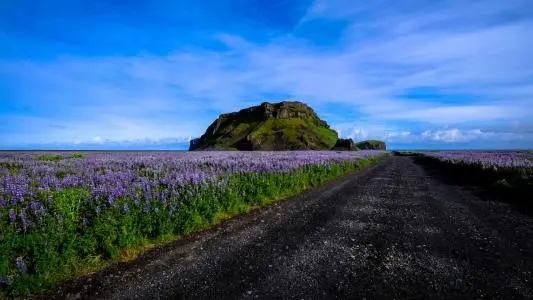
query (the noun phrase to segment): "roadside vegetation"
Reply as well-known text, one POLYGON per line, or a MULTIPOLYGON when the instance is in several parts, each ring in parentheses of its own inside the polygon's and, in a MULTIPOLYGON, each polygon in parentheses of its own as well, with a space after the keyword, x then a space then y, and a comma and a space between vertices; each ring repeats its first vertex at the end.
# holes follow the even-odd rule
POLYGON ((45 154, 39 155, 37 156, 37 160, 44 161, 59 161, 64 159, 75 158, 84 158, 85 156, 85 154, 81 153, 75 153, 73 154, 66 155, 56 154, 45 154))
POLYGON ((111 154, 73 155, 59 159, 59 155, 44 154, 37 156, 6 154, 0 160, 0 296, 23 295, 49 288, 67 279, 100 269, 116 261, 132 259, 145 249, 177 239, 199 229, 206 228, 232 216, 304 191, 355 170, 373 164, 388 155, 382 151, 362 151, 354 152, 303 152, 203 152, 182 154, 166 153, 111 154))
POLYGON ((493 196, 501 200, 519 205, 525 211, 533 211, 533 153, 525 151, 494 151, 490 152, 484 151, 428 151, 424 152, 405 152, 393 153, 396 155, 414 155, 418 157, 418 160, 432 165, 440 171, 445 176, 463 184, 472 184, 485 187, 491 191, 493 196))

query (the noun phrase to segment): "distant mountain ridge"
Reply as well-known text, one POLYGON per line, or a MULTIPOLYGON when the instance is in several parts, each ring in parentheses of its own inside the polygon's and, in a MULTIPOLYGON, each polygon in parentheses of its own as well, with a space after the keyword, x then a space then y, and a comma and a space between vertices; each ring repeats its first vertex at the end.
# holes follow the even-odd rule
POLYGON ((338 150, 356 150, 356 146, 346 140, 339 140, 337 132, 329 127, 327 122, 319 118, 313 109, 304 103, 297 101, 284 101, 277 103, 264 102, 257 106, 248 107, 237 112, 222 114, 211 124, 200 138, 191 140, 189 150, 264 150, 268 151, 275 150, 329 150, 335 147, 338 150))

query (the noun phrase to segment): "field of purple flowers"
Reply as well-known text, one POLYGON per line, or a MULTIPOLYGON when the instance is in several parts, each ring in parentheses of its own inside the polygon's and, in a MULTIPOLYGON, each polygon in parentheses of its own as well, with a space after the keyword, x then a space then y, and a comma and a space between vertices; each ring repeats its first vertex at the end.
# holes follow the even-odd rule
POLYGON ((252 207, 299 193, 309 188, 381 159, 386 152, 378 151, 338 152, 328 151, 298 152, 186 152, 182 153, 132 152, 128 153, 110 152, 68 153, 0 152, 0 295, 15 295, 41 290, 92 268, 105 261, 117 259, 122 253, 156 241, 167 241, 213 224, 230 215, 248 210, 252 207))
POLYGON ((418 155, 430 159, 434 165, 438 165, 438 169, 449 177, 466 184, 472 184, 488 187, 499 200, 501 200, 518 204, 524 209, 528 211, 533 211, 533 167, 533 152, 476 151, 436 151, 434 152, 419 152, 418 155))
POLYGON ((533 153, 529 152, 493 152, 471 151, 438 151, 434 152, 422 152, 423 155, 433 157, 445 162, 449 162, 455 164, 476 165, 484 169, 507 169, 529 171, 533 170, 533 153))

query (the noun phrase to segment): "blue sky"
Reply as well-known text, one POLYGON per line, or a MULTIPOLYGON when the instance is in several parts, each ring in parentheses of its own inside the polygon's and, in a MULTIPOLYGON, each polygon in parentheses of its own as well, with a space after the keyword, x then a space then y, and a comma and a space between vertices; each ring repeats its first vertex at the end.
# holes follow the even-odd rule
POLYGON ((359 140, 372 138, 385 139, 391 148, 533 148, 533 2, 529 0, 451 0, 437 1, 403 0, 394 1, 316 0, 143 1, 133 0, 59 1, 53 0, 3 0, 0 4, 0 149, 50 148, 85 149, 186 149, 189 138, 199 136, 219 114, 268 101, 295 99, 308 103, 343 136, 359 140))

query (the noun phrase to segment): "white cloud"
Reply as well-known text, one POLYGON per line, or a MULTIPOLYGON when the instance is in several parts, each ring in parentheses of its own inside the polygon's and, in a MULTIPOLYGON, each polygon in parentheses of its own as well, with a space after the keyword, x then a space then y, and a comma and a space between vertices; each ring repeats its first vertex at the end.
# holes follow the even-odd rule
POLYGON ((24 143, 45 143, 54 142, 71 144, 73 140, 75 144, 92 144, 127 141, 163 141, 168 139, 172 139, 182 141, 188 141, 191 136, 196 136, 197 128, 208 125, 203 125, 200 119, 196 122, 184 121, 176 124, 164 122, 157 120, 152 121, 141 118, 138 120, 124 116, 109 116, 101 114, 88 117, 80 121, 72 120, 51 120, 41 117, 5 117, 0 119, 3 124, 24 124, 25 126, 12 133, 5 133, 5 140, 11 144, 24 143), (35 131, 39 132, 39 136, 32 136, 33 135, 35 131), (59 126, 47 126, 52 122, 59 126), (28 141, 28 136, 33 137, 28 141))
POLYGON ((356 141, 363 140, 367 139, 369 135, 368 131, 364 130, 366 129, 354 128, 349 136, 350 137, 356 141))
POLYGON ((460 130, 456 129, 453 129, 449 130, 445 130, 433 132, 429 131, 425 131, 420 135, 424 138, 432 139, 438 141, 451 142, 455 142, 467 140, 469 140, 473 137, 468 137, 461 132, 460 130))
POLYGON ((483 132, 478 129, 463 131, 454 127, 453 129, 442 130, 432 131, 425 131, 421 134, 422 138, 449 143, 466 142, 470 142, 479 139, 483 139, 495 135, 495 133, 487 132, 483 132))
POLYGON ((465 144, 477 142, 488 145, 491 143, 498 143, 500 144, 520 142, 525 145, 533 146, 533 132, 529 131, 523 132, 512 132, 505 129, 498 131, 491 131, 484 129, 477 128, 471 129, 447 128, 438 128, 419 131, 414 132, 400 129, 399 127, 389 126, 381 124, 342 124, 345 134, 342 136, 359 141, 369 139, 376 139, 385 141, 388 144, 416 144, 420 145, 429 144, 465 144))
POLYGON ((387 133, 387 137, 391 138, 394 137, 403 137, 411 135, 411 132, 407 131, 397 132, 392 131, 394 132, 391 132, 387 133))
POLYGON ((533 135, 525 133, 488 132, 479 129, 463 130, 455 128, 450 129, 438 130, 432 131, 430 130, 422 132, 420 136, 424 139, 448 143, 454 143, 478 141, 489 141, 493 140, 498 141, 533 141, 533 135))
POLYGON ((403 139, 407 139, 411 135, 410 131, 403 130, 397 127, 379 123, 365 122, 357 122, 355 123, 345 123, 336 125, 337 128, 342 128, 342 133, 344 133, 339 136, 346 138, 351 138, 355 141, 360 141, 370 139, 375 139, 387 141, 403 139))

